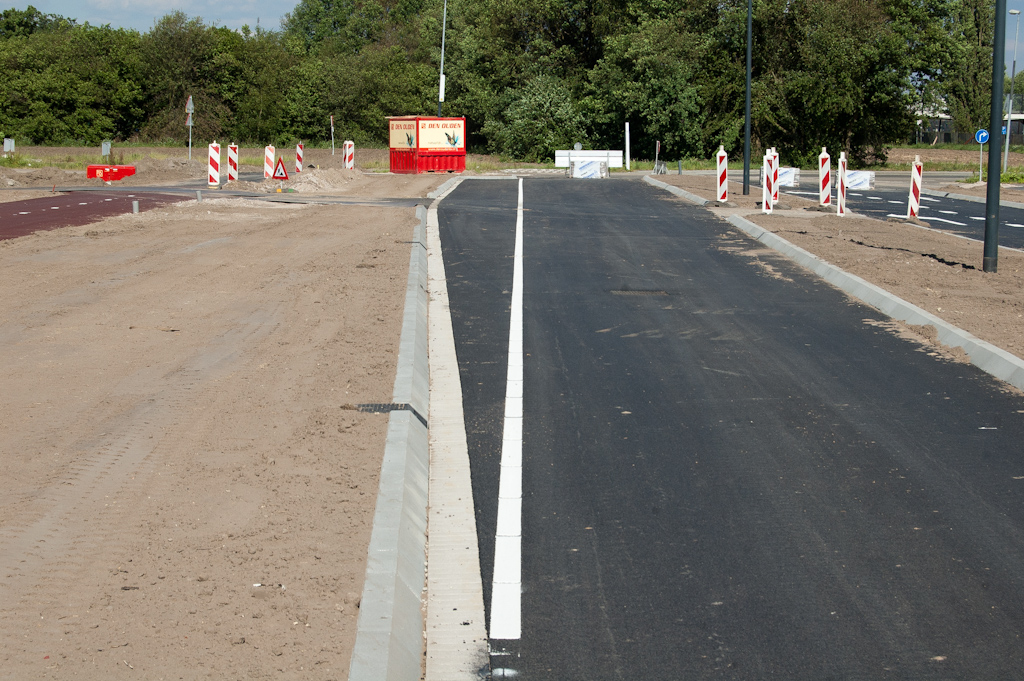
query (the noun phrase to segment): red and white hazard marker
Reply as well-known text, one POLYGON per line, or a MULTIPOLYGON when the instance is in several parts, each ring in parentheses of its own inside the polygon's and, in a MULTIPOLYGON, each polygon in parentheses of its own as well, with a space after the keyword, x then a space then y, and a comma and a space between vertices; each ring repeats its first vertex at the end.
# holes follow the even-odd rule
POLYGON ((830 156, 827 152, 826 148, 822 146, 822 152, 819 158, 819 191, 820 189, 819 202, 819 206, 831 206, 832 202, 832 191, 831 187, 832 181, 830 169, 830 156))
POLYGON ((772 155, 769 150, 763 158, 763 166, 762 175, 763 179, 762 188, 762 209, 764 213, 769 214, 773 213, 773 196, 774 186, 772 162, 772 155))
POLYGON ((209 145, 208 181, 208 188, 218 188, 220 183, 220 145, 215 141, 209 145))
POLYGON ((915 219, 919 218, 920 203, 923 174, 923 165, 920 160, 920 156, 915 156, 915 160, 912 166, 912 171, 911 184, 908 205, 908 212, 907 219, 915 219))
POLYGON ((837 216, 845 217, 847 213, 846 208, 847 180, 847 160, 845 152, 841 152, 838 164, 837 187, 837 216))
POLYGON ((274 173, 276 152, 274 146, 269 145, 265 147, 264 174, 265 179, 271 178, 274 173))
POLYGON ((354 169, 354 141, 345 141, 343 144, 343 149, 344 169, 354 169))
POLYGON ((227 180, 229 182, 238 180, 238 147, 235 143, 228 146, 228 157, 227 180))
POLYGON ((727 163, 728 157, 723 145, 721 145, 716 155, 717 167, 717 201, 721 203, 726 203, 728 198, 727 179, 727 163))
POLYGON ((298 143, 296 147, 296 162, 295 171, 297 174, 302 172, 303 163, 304 147, 302 143, 298 143))
POLYGON ((283 158, 279 158, 278 160, 272 176, 273 179, 284 180, 289 179, 285 166, 283 158))
POLYGON ((774 146, 771 147, 771 171, 773 176, 772 179, 772 190, 771 201, 772 207, 773 209, 778 202, 778 152, 774 146))

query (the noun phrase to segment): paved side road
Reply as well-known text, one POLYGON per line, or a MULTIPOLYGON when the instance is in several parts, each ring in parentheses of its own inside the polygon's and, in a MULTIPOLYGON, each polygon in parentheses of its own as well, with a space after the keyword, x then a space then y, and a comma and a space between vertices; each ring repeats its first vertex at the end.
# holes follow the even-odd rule
POLYGON ((144 192, 135 193, 91 191, 66 194, 54 194, 54 196, 6 203, 0 203, 0 240, 20 237, 37 231, 69 226, 90 224, 110 216, 132 212, 134 201, 139 201, 140 212, 170 203, 187 200, 191 196, 144 192))
MULTIPOLYGON (((1017 675, 1024 649, 1018 635, 1024 623, 1024 471, 1018 459, 1024 433, 1024 399, 973 367, 947 361, 890 331, 888 320, 709 216, 635 180, 580 181, 528 179, 524 187, 524 337, 522 541, 522 637, 491 642, 495 675, 532 679, 739 678, 1009 678, 1017 675)), ((464 183, 442 204, 439 216, 463 388, 485 596, 489 609, 505 387, 516 196, 512 183, 464 183)))

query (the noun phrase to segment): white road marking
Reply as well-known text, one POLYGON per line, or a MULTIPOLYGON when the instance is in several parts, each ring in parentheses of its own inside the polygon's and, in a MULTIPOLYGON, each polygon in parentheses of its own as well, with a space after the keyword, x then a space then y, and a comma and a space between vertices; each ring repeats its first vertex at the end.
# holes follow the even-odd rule
POLYGON ((20 215, 27 215, 31 213, 29 212, 23 211, 18 214, 20 215))
POLYGON ((787 191, 783 193, 798 195, 802 195, 819 196, 817 192, 795 191, 787 191))
POLYGON ((849 196, 854 196, 858 197, 863 196, 863 194, 851 192, 849 192, 849 196))
POLYGON ((935 202, 942 202, 938 199, 922 196, 921 199, 922 201, 935 202))
POLYGON ((966 226, 966 223, 959 222, 942 218, 935 217, 931 216, 927 219, 942 222, 959 226, 966 226))
POLYGON ((517 640, 521 638, 521 600, 522 586, 521 563, 522 531, 522 431, 523 409, 523 181, 520 177, 517 208, 508 356, 507 382, 499 482, 499 493, 491 603, 490 638, 498 640, 517 640))
POLYGON ((879 201, 883 200, 883 197, 871 196, 866 197, 870 200, 879 200, 879 201))
POLYGON ((986 217, 969 216, 969 219, 978 221, 982 221, 986 220, 986 217))
POLYGON ((949 215, 955 215, 959 214, 955 211, 945 210, 939 210, 938 212, 949 215))
POLYGON ((88 205, 87 202, 81 202, 77 204, 81 206, 88 205))
POLYGON ((1018 228, 1024 228, 1024 225, 1016 223, 1006 223, 1005 222, 1006 226, 1018 228))
POLYGON ((108 198, 104 199, 104 201, 108 202, 113 200, 111 198, 108 198))
POLYGON ((888 203, 893 204, 901 205, 905 203, 906 202, 902 201, 888 200, 888 203))

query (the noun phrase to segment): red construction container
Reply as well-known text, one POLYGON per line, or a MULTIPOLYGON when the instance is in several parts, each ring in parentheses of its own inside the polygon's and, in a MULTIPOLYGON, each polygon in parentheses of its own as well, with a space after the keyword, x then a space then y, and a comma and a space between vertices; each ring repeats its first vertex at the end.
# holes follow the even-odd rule
POLYGON ((133 166, 125 165, 87 165, 87 178, 97 178, 106 181, 116 181, 135 174, 137 169, 133 166))
POLYGON ((465 118, 417 117, 395 117, 389 119, 390 157, 391 173, 412 174, 428 172, 439 172, 452 173, 465 171, 465 118))

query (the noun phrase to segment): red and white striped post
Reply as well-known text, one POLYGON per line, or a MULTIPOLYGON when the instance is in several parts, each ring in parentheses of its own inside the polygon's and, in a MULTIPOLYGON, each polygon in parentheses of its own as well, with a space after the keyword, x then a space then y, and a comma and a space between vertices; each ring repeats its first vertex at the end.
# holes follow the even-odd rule
POLYGON ((343 151, 344 169, 348 169, 350 170, 354 169, 354 141, 344 141, 343 146, 343 151))
POLYGON ((220 186, 220 145, 215 141, 209 145, 208 181, 208 187, 212 189, 220 186))
POLYGON ((773 196, 772 198, 773 206, 779 202, 780 185, 779 184, 779 170, 780 164, 779 155, 774 146, 771 150, 772 156, 773 180, 773 196))
POLYGON ((831 206, 832 202, 832 190, 831 186, 832 182, 830 163, 830 156, 827 152, 826 148, 822 146, 822 152, 819 158, 819 205, 827 207, 831 206))
POLYGON ((774 182, 771 151, 768 151, 763 158, 763 169, 762 173, 763 177, 762 190, 762 209, 764 213, 769 214, 773 213, 773 200, 774 182))
POLYGON ((727 153, 724 149, 724 145, 721 145, 716 155, 717 165, 717 201, 721 203, 726 203, 728 198, 727 179, 727 162, 728 158, 727 153))
POLYGON ((271 145, 265 146, 264 175, 265 179, 268 179, 272 177, 275 169, 276 153, 275 147, 271 145))
POLYGON ((229 182, 238 180, 238 147, 235 143, 228 146, 228 157, 227 180, 229 182))
POLYGON ((847 160, 845 152, 841 152, 839 160, 837 183, 837 216, 841 217, 845 217, 847 213, 846 208, 847 180, 847 160))
POLYGON ((295 173, 302 173, 303 161, 304 147, 302 143, 298 143, 296 147, 296 168, 295 173))
POLYGON ((908 205, 908 212, 907 219, 915 219, 919 218, 919 214, 923 173, 923 165, 920 160, 920 156, 915 156, 915 160, 912 166, 912 171, 911 184, 908 205))

